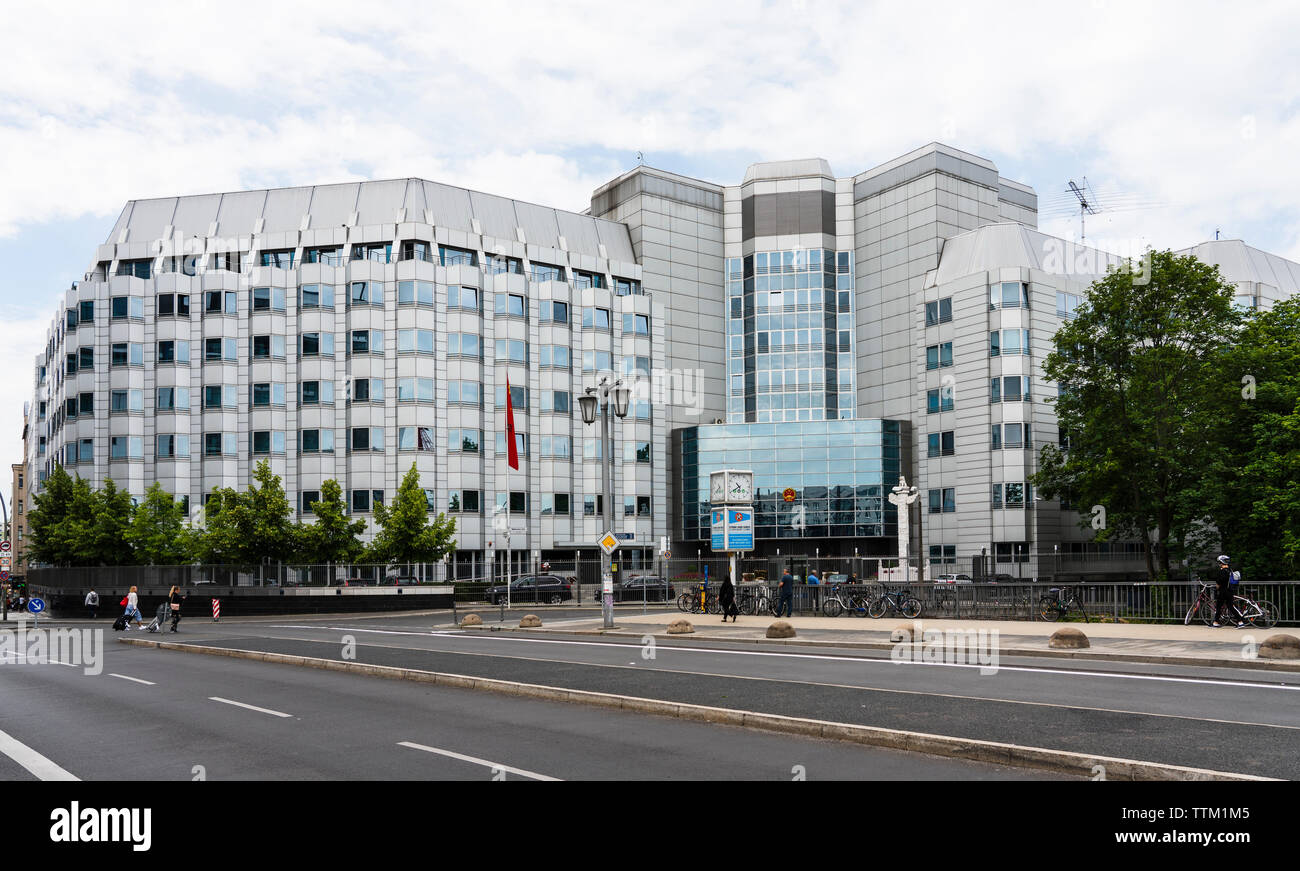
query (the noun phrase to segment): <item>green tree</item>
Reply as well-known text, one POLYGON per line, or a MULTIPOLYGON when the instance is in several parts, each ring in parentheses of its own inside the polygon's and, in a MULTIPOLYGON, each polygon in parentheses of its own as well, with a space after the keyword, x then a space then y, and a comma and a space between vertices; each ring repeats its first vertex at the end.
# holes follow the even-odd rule
POLYGON ((204 562, 225 564, 254 565, 269 561, 286 561, 293 558, 296 542, 295 530, 290 520, 291 509, 278 476, 273 474, 268 463, 262 460, 252 475, 258 486, 251 485, 242 493, 229 488, 214 488, 205 507, 204 531, 198 538, 197 554, 204 562))
POLYGON ((89 528, 88 544, 89 552, 83 560, 81 565, 128 565, 135 562, 127 534, 135 509, 130 495, 127 491, 118 489, 112 478, 107 478, 103 487, 93 494, 93 515, 89 528))
POLYGON ((401 482, 391 508, 377 503, 374 508, 375 520, 378 530, 367 553, 373 561, 393 564, 431 563, 455 550, 455 519, 449 519, 441 512, 430 522, 428 501, 420 483, 419 473, 413 463, 401 482))
POLYGON ((1190 496, 1212 519, 1221 539, 1221 548, 1250 578, 1294 578, 1300 565, 1300 421, 1300 298, 1291 298, 1250 317, 1237 341, 1217 359, 1210 390, 1216 407, 1212 440, 1215 449, 1201 486, 1190 496))
POLYGON ((299 560, 311 564, 356 562, 364 548, 359 537, 364 534, 366 526, 364 518, 349 522, 340 484, 335 480, 329 479, 322 483, 320 500, 312 503, 311 508, 316 521, 309 524, 299 524, 297 531, 299 560))
POLYGON ((1129 270, 1113 270, 1093 284, 1075 319, 1066 322, 1055 336, 1056 348, 1043 363, 1044 374, 1062 388, 1055 404, 1059 424, 1069 437, 1069 450, 1044 446, 1032 481, 1048 499, 1067 492, 1083 513, 1081 523, 1093 521, 1091 506, 1102 506, 1106 515, 1097 538, 1138 537, 1144 542, 1149 579, 1169 575, 1171 558, 1182 555, 1184 542, 1201 527, 1206 511, 1187 498, 1199 485, 1213 450, 1210 438, 1215 416, 1214 365, 1240 326, 1240 316, 1233 307, 1234 288, 1223 280, 1216 267, 1166 251, 1149 253, 1150 264, 1140 281, 1129 270))
POLYGON ((29 537, 27 551, 27 562, 54 565, 68 565, 72 563, 66 548, 65 524, 74 511, 74 480, 60 464, 48 476, 40 492, 34 494, 27 520, 29 537))
POLYGON ((164 490, 160 483, 156 482, 150 486, 141 502, 134 511, 126 536, 133 550, 137 563, 145 565, 178 565, 190 562, 189 543, 182 503, 164 490))

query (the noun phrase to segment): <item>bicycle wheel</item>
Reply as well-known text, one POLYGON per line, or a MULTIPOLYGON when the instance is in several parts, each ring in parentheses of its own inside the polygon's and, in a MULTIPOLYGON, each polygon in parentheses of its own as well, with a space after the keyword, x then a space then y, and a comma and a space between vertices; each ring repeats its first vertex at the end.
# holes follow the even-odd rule
POLYGON ((715 615, 721 613, 721 606, 717 597, 715 594, 711 594, 707 597, 706 604, 706 609, 707 613, 715 615))
POLYGON ((1258 608, 1260 613, 1252 616, 1249 620, 1253 625, 1265 629, 1273 628, 1278 621, 1277 608, 1272 603, 1262 600, 1255 603, 1258 608))
POLYGON ((1208 600, 1202 605, 1200 617, 1205 626, 1212 626, 1218 611, 1217 601, 1213 600, 1208 600))
POLYGON ((844 607, 841 601, 837 598, 828 598, 823 603, 822 611, 825 616, 834 618, 839 616, 844 612, 844 607))
POLYGON ((868 611, 869 599, 864 596, 857 596, 852 599, 850 605, 850 611, 855 617, 864 618, 868 616, 868 611))
POLYGON ((692 599, 692 595, 689 593, 682 593, 677 600, 677 605, 680 611, 685 612, 689 612, 692 599))
POLYGON ((1185 616, 1184 625, 1189 625, 1198 614, 1203 600, 1198 598, 1189 608, 1185 616))
POLYGON ((872 601, 868 607, 868 612, 870 617, 879 619, 885 616, 889 609, 891 602, 888 597, 883 596, 872 601))
POLYGON ((1061 612, 1058 600, 1045 596, 1040 599, 1039 606, 1039 614, 1042 619, 1047 622, 1055 622, 1059 620, 1061 616, 1061 612))
POLYGON ((908 597, 902 600, 900 609, 903 616, 910 619, 915 619, 921 615, 923 608, 923 603, 918 599, 914 597, 908 597))

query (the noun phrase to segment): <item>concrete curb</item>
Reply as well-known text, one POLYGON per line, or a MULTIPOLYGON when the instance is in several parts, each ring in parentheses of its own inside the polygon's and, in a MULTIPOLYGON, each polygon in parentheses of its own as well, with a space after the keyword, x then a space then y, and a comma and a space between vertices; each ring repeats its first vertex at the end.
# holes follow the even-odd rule
MULTIPOLYGON (((1076 650, 1025 648, 1000 648, 999 656, 1020 656, 1121 662, 1286 671, 1300 673, 1300 660, 1233 660, 1204 657, 1146 654, 1126 654, 1076 650)), ((692 642, 706 641, 717 642, 851 649, 892 650, 895 645, 889 642, 850 641, 827 641, 802 638, 788 639, 746 638, 697 634, 690 636, 692 642)), ((616 627, 611 630, 584 630, 559 627, 537 630, 530 630, 512 626, 501 627, 486 625, 474 628, 481 630, 638 638, 647 634, 659 636, 662 632, 645 632, 616 627)))
POLYGON ((525 697, 582 704, 723 725, 741 727, 998 764, 1032 768, 1091 778, 1101 773, 1106 780, 1180 781, 1267 781, 1271 778, 987 741, 738 710, 486 678, 266 652, 123 637, 119 644, 245 659, 411 681, 525 697))

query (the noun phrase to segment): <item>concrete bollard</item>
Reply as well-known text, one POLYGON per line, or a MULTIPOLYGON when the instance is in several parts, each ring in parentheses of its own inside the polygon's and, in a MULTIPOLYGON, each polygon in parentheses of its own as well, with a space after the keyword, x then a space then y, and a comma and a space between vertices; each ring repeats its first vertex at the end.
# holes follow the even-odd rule
POLYGON ((920 640, 922 633, 922 628, 920 622, 900 624, 891 631, 890 638, 891 643, 910 642, 920 640))
POLYGON ((539 616, 531 614, 524 616, 519 623, 519 628, 534 628, 542 626, 542 622, 539 616))
POLYGON ((766 638, 773 639, 792 638, 796 636, 796 632, 793 626, 789 622, 782 620, 778 620, 769 625, 766 631, 766 638))
POLYGON ((1049 648, 1058 649, 1081 649, 1090 647, 1090 641, 1082 631, 1071 627, 1064 627, 1053 633, 1049 640, 1049 648))
POLYGON ((467 614, 462 620, 460 624, 461 628, 476 627, 482 626, 482 620, 480 616, 476 614, 467 614))
POLYGON ((695 632, 694 627, 688 620, 682 619, 676 619, 669 624, 666 630, 668 634, 690 634, 695 632))
POLYGON ((1279 659, 1300 659, 1300 638, 1286 633, 1277 633, 1266 638, 1260 645, 1257 652, 1258 658, 1279 659))

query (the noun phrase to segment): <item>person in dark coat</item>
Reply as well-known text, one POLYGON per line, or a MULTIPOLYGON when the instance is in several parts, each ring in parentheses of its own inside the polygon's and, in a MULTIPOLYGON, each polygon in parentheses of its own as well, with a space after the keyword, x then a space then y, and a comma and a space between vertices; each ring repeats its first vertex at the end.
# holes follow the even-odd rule
POLYGON ((168 597, 169 607, 172 622, 171 629, 172 632, 178 632, 177 626, 181 618, 180 608, 183 598, 179 590, 178 586, 172 586, 168 597))
POLYGON ((787 570, 782 575, 778 592, 778 599, 776 617, 792 617, 794 579, 787 570))
POLYGON ((1244 627, 1244 623, 1233 604, 1234 591, 1232 583, 1232 573, 1229 566, 1229 557, 1221 554, 1218 558, 1216 578, 1217 596, 1215 618, 1212 627, 1220 627, 1226 611, 1228 617, 1239 627, 1244 627))
POLYGON ((723 614, 723 618, 722 622, 727 622, 727 617, 731 615, 733 624, 738 618, 738 609, 735 603, 735 589, 729 576, 725 577, 719 592, 718 600, 723 614))

